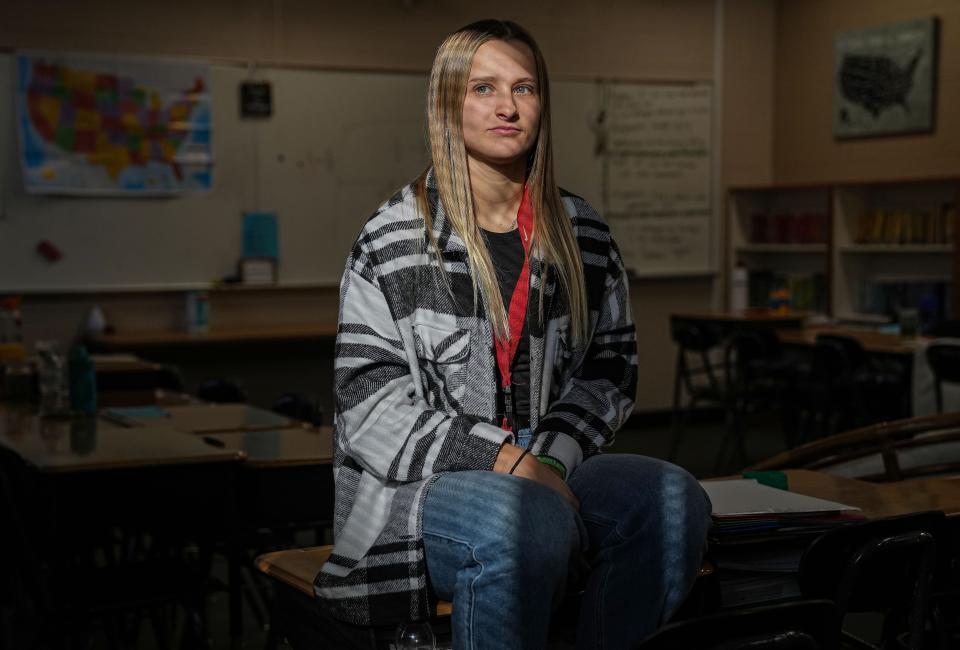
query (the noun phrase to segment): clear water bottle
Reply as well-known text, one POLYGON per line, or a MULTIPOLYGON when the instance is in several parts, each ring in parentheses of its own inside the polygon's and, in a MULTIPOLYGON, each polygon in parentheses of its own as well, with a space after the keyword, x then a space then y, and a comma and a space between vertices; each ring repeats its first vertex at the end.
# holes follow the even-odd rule
POLYGON ((397 650, 436 650, 435 638, 431 627, 428 621, 416 621, 401 624, 397 630, 394 648, 397 650))
POLYGON ((69 414, 70 409, 67 366, 56 341, 38 341, 35 347, 38 358, 38 384, 40 396, 39 412, 41 416, 52 416, 69 414))

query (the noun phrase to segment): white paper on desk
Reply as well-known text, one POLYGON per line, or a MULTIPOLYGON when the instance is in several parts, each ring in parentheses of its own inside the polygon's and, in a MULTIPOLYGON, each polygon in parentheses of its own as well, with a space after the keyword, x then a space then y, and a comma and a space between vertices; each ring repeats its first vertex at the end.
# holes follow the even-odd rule
POLYGON ((712 515, 717 518, 732 518, 753 515, 776 514, 804 514, 835 513, 847 511, 860 511, 857 507, 799 494, 767 486, 759 483, 754 479, 737 479, 733 480, 704 481, 700 483, 712 501, 712 515))

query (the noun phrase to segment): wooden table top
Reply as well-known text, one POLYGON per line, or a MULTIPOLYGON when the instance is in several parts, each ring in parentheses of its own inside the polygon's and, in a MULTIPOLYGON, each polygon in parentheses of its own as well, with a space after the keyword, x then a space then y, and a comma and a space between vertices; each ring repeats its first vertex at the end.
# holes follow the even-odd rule
POLYGON ((923 339, 904 340, 898 335, 871 330, 826 326, 787 330, 777 330, 778 337, 784 344, 814 346, 818 334, 834 334, 846 336, 856 339, 863 345, 866 351, 874 353, 900 355, 913 355, 917 347, 922 345, 923 339))
POLYGON ((871 519, 934 510, 941 510, 948 516, 960 516, 960 481, 928 478, 888 483, 871 483, 810 470, 795 469, 783 471, 787 475, 789 491, 825 499, 861 508, 865 516, 871 519))
POLYGON ((295 426, 296 421, 271 411, 243 404, 219 404, 204 403, 196 404, 150 407, 112 408, 104 412, 104 416, 129 426, 140 427, 152 427, 161 424, 189 433, 207 433, 248 430, 280 429, 295 426))
POLYGON ((175 406, 197 404, 201 403, 200 400, 188 394, 175 391, 170 391, 162 389, 145 389, 143 390, 98 390, 97 396, 98 406, 102 409, 113 407, 133 407, 146 405, 169 406, 175 406))
POLYGON ((164 369, 163 365, 158 363, 147 361, 133 355, 125 354, 91 354, 90 357, 93 362, 96 373, 101 374, 113 374, 136 373, 152 372, 164 369))
POLYGON ((168 425, 138 428, 126 428, 94 418, 41 418, 31 413, 6 410, 0 417, 0 445, 14 452, 26 462, 44 472, 59 473, 198 463, 240 461, 240 454, 235 450, 210 446, 195 436, 175 430, 168 425))
POLYGON ((801 323, 806 316, 804 312, 778 312, 767 309, 746 309, 748 310, 716 312, 709 311, 701 312, 675 312, 670 315, 671 319, 696 321, 717 322, 777 323, 786 324, 801 323))
POLYGON ((313 339, 335 337, 337 332, 336 322, 289 325, 211 328, 208 332, 193 332, 173 330, 136 330, 116 332, 111 334, 92 334, 87 337, 87 341, 97 349, 106 350, 123 350, 133 348, 158 347, 165 346, 201 345, 213 343, 234 343, 255 341, 313 339))
POLYGON ((247 431, 204 434, 201 438, 209 444, 219 443, 223 448, 239 452, 245 461, 245 466, 256 467, 272 467, 306 465, 331 464, 333 457, 333 427, 305 428, 299 427, 274 430, 247 431))
MULTIPOLYGON (((261 572, 282 582, 287 585, 296 589, 311 598, 315 598, 313 583, 314 579, 332 552, 333 546, 318 546, 309 548, 293 549, 266 553, 256 557, 255 564, 261 572)), ((435 615, 439 617, 448 616, 452 613, 452 603, 445 601, 439 601, 436 606, 435 615)))

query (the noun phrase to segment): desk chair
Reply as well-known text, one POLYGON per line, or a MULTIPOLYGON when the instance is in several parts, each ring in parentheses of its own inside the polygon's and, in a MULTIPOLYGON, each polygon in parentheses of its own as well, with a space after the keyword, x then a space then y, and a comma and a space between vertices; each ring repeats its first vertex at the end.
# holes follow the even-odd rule
POLYGON ((775 332, 768 328, 751 328, 737 331, 725 345, 724 360, 726 394, 727 428, 713 471, 719 476, 729 465, 724 464, 724 454, 729 445, 731 449, 731 461, 740 460, 739 468, 748 461, 743 437, 746 426, 747 417, 755 413, 779 409, 783 416, 785 432, 788 427, 788 396, 792 389, 797 371, 797 364, 791 362, 785 357, 782 346, 775 332))
POLYGON ((757 471, 788 469, 808 469, 875 482, 896 481, 911 478, 960 474, 960 412, 918 417, 879 423, 851 431, 819 439, 781 453, 755 464, 747 469, 757 471))
POLYGON ((709 353, 721 343, 718 336, 710 329, 699 324, 677 320, 671 322, 671 336, 677 348, 673 396, 672 439, 668 457, 671 461, 675 460, 682 441, 684 427, 688 424, 691 416, 698 405, 704 402, 726 408, 726 395, 709 353), (687 404, 683 404, 684 393, 687 398, 687 404))
POLYGON ((829 600, 805 600, 780 604, 731 610, 667 625, 636 646, 635 650, 831 650, 838 647, 840 632, 840 618, 834 603, 829 600))
MULTIPOLYGON (((274 581, 275 593, 269 633, 264 650, 277 650, 281 635, 286 636, 289 643, 296 650, 303 648, 371 649, 384 647, 394 637, 395 629, 391 627, 375 628, 352 626, 332 619, 317 605, 313 585, 314 579, 332 551, 333 546, 320 546, 309 548, 277 551, 261 555, 255 561, 256 568, 274 581)), ((713 609, 719 605, 719 589, 713 566, 705 561, 701 567, 692 592, 674 617, 698 615, 706 609, 713 609)), ((576 621, 579 614, 579 599, 568 597, 554 617, 552 634, 565 637, 575 636, 576 621)), ((431 623, 436 635, 449 637, 452 602, 438 601, 431 623)))
POLYGON ((246 403, 248 400, 246 393, 237 381, 229 378, 213 378, 201 382, 197 389, 196 396, 200 399, 208 402, 219 403, 246 403))
POLYGON ((270 410, 291 418, 307 422, 315 426, 322 426, 323 422, 323 412, 317 400, 310 399, 300 393, 292 392, 287 392, 277 399, 270 410))
POLYGON ((170 365, 157 365, 156 367, 135 372, 110 372, 97 374, 97 391, 104 391, 161 390, 173 392, 183 392, 183 380, 179 369, 170 365))
POLYGON ((960 383, 960 343, 933 340, 926 349, 926 356, 928 364, 934 376, 935 397, 938 413, 944 413, 943 404, 942 382, 960 383))
MULTIPOLYGON (((361 649, 368 650, 384 647, 393 639, 395 628, 391 626, 380 628, 353 626, 332 619, 317 605, 313 585, 314 579, 332 551, 333 546, 319 546, 310 548, 271 552, 259 556, 255 563, 258 570, 274 580, 275 596, 269 633, 264 650, 274 650, 278 647, 281 633, 295 650, 311 648, 361 649)), ((449 618, 452 611, 452 603, 440 601, 431 622, 435 635, 449 630, 449 618)))
MULTIPOLYGON (((801 558, 798 579, 803 598, 828 598, 834 601, 841 617, 850 612, 881 612, 884 618, 881 642, 877 647, 844 631, 843 639, 854 647, 872 650, 900 647, 917 650, 923 647, 924 627, 930 617, 929 600, 938 566, 938 539, 942 543, 945 538, 945 515, 941 512, 928 512, 856 523, 828 531, 815 540, 805 551, 801 558)), ((945 554, 940 550, 940 564, 946 566, 945 554)))
POLYGON ((86 521, 86 527, 70 526, 70 533, 46 530, 47 511, 36 496, 53 490, 19 459, 0 448, 0 547, 7 565, 0 575, 0 623, 0 648, 93 647, 98 628, 109 648, 119 650, 134 646, 144 614, 151 621, 157 648, 170 648, 174 606, 183 610, 182 649, 203 647, 203 596, 209 567, 181 556, 168 546, 162 547, 155 536, 150 547, 121 538, 126 531, 123 527, 105 525, 104 521, 86 521), (55 542, 46 539, 59 532, 55 542))
POLYGON ((810 376, 798 383, 797 390, 804 403, 805 416, 800 438, 809 438, 812 432, 817 437, 833 434, 839 430, 902 417, 908 413, 908 394, 904 369, 888 367, 873 361, 859 341, 851 337, 834 334, 819 334, 816 339, 810 376))
POLYGON ((955 337, 960 338, 960 320, 944 320, 937 323, 929 330, 928 335, 934 337, 955 337))

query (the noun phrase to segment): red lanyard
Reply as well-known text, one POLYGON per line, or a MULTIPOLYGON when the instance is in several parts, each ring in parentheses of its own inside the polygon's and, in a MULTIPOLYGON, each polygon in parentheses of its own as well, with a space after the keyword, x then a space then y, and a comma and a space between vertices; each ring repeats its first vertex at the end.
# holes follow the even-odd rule
POLYGON ((496 358, 505 398, 506 412, 500 427, 508 431, 513 431, 509 420, 512 415, 511 374, 511 364, 520 343, 527 310, 529 291, 529 250, 533 224, 533 215, 528 191, 525 185, 517 217, 524 253, 524 262, 511 298, 508 317, 510 337, 507 341, 496 336, 495 341, 496 358))

